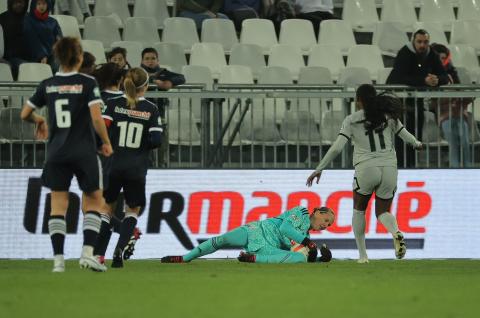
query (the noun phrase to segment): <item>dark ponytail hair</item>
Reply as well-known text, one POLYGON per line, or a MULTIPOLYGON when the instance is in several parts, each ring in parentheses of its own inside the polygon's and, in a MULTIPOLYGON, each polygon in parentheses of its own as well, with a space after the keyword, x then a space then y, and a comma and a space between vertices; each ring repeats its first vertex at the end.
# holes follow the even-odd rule
POLYGON ((126 72, 122 69, 116 64, 112 62, 108 62, 99 66, 93 73, 93 75, 97 80, 100 90, 102 91, 112 86, 120 85, 124 76, 126 72))
POLYGON ((383 129, 389 119, 397 120, 402 118, 404 108, 402 102, 395 96, 393 94, 385 93, 378 94, 373 86, 369 84, 364 84, 359 86, 356 93, 356 98, 362 102, 365 118, 364 124, 366 129, 370 130, 380 128, 378 129, 383 129))
POLYGON ((77 65, 79 62, 82 55, 83 57, 83 50, 79 39, 72 37, 63 37, 56 42, 53 47, 54 56, 61 66, 70 69, 77 65))

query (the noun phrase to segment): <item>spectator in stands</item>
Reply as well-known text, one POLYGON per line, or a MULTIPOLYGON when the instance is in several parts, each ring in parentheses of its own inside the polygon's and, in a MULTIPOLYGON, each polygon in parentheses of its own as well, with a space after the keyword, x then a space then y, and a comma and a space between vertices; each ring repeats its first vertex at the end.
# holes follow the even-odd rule
POLYGON ((24 20, 28 5, 27 0, 8 0, 7 6, 7 11, 0 14, 0 25, 2 26, 4 35, 4 58, 11 66, 13 76, 16 81, 17 78, 19 65, 25 62, 27 54, 24 44, 24 33, 23 29, 24 20))
MULTIPOLYGON (((387 84, 400 84, 412 86, 417 88, 436 87, 443 85, 448 84, 448 76, 437 54, 431 49, 429 44, 430 36, 428 32, 422 29, 418 29, 412 36, 412 41, 400 49, 395 59, 393 68, 387 80, 387 84)), ((405 102, 407 108, 405 114, 405 125, 406 129, 416 134, 417 138, 421 140, 424 118, 424 99, 418 99, 408 98, 405 102)), ((407 148, 406 157, 406 161, 404 161, 404 144, 397 139, 397 143, 396 147, 399 167, 414 167, 415 163, 415 150, 412 148, 407 148)))
POLYGON ((83 54, 83 61, 79 71, 81 73, 92 75, 96 67, 96 59, 94 55, 86 51, 84 51, 83 54))
POLYGON ((305 19, 311 21, 313 25, 315 33, 318 39, 320 23, 325 20, 334 19, 338 19, 338 17, 335 17, 333 13, 333 0, 295 0, 296 18, 301 19, 305 19))
MULTIPOLYGON (((447 140, 449 144, 449 162, 451 168, 457 168, 461 167, 460 162, 465 167, 471 167, 470 143, 467 108, 468 104, 472 102, 472 98, 459 98, 457 99, 445 98, 432 100, 432 110, 439 113, 439 124, 442 130, 443 135, 447 140)), ((459 84, 460 82, 457 72, 451 61, 451 55, 449 50, 445 45, 433 43, 430 47, 438 54, 443 66, 448 74, 449 84, 459 84)))
POLYGON ((122 69, 129 70, 131 67, 127 60, 127 52, 125 48, 118 47, 114 47, 110 52, 107 57, 109 62, 112 62, 116 64, 122 69))
POLYGON ((197 29, 201 29, 202 24, 203 20, 215 18, 228 19, 227 16, 219 12, 223 5, 223 0, 177 0, 177 12, 179 12, 179 16, 193 19, 196 23, 197 29))
MULTIPOLYGON (((165 91, 177 86, 185 83, 185 77, 181 74, 171 72, 166 69, 159 66, 158 52, 153 48, 145 48, 142 52, 142 56, 141 67, 150 75, 150 83, 154 84, 161 90, 165 91)), ((162 135, 162 142, 159 150, 160 164, 163 165, 167 162, 168 148, 168 130, 164 128, 164 132, 162 135)), ((158 107, 162 123, 166 123, 165 118, 165 109, 168 105, 168 99, 164 98, 159 98, 155 99, 150 99, 151 102, 155 103, 158 107)))
POLYGON ((239 33, 241 31, 241 27, 243 20, 254 18, 259 18, 260 14, 261 6, 261 0, 225 0, 224 2, 223 11, 229 18, 233 20, 236 29, 239 33))
POLYGON ((49 64, 55 73, 58 68, 53 55, 53 46, 57 40, 62 37, 61 29, 57 21, 53 18, 49 16, 49 8, 51 8, 51 0, 32 0, 31 2, 29 14, 25 17, 24 28, 25 40, 27 51, 28 61, 49 64))
MULTIPOLYGON (((70 15, 72 11, 71 9, 69 0, 58 0, 58 7, 61 14, 66 15, 70 15)), ((85 0, 76 0, 79 7, 83 15, 84 19, 84 20, 91 15, 87 4, 85 0)))

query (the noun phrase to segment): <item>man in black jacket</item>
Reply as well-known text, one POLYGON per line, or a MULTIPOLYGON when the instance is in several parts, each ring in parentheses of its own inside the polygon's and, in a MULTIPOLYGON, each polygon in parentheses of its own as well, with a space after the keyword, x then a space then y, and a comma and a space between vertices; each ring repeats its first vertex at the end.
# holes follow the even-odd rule
MULTIPOLYGON (((430 49, 429 41, 430 37, 427 31, 420 29, 413 34, 412 41, 400 49, 395 60, 393 69, 387 80, 387 84, 400 84, 412 86, 417 88, 438 87, 438 86, 448 84, 448 76, 440 61, 438 54, 430 49)), ((422 133, 424 117, 424 103, 423 99, 416 99, 410 98, 405 100, 407 110, 405 114, 405 126, 407 130, 414 132, 418 139, 422 140, 422 133)), ((415 163, 415 150, 408 148, 406 155, 406 163, 404 160, 404 145, 397 139, 396 149, 397 151, 398 163, 400 167, 414 167, 415 163)))
POLYGON ((11 67, 14 79, 16 79, 18 75, 18 69, 20 64, 25 62, 26 52, 24 45, 24 36, 23 27, 25 15, 27 11, 27 0, 8 0, 8 10, 0 14, 0 25, 2 26, 4 35, 4 44, 5 48, 4 59, 7 60, 11 67))

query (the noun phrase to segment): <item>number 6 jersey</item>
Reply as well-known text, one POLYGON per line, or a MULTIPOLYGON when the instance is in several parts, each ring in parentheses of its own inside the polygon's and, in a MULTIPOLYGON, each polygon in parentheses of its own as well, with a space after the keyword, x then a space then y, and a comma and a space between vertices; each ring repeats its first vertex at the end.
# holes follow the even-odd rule
POLYGON ((56 75, 41 82, 33 96, 26 103, 33 108, 40 108, 46 105, 48 108, 48 113, 49 137, 47 161, 62 162, 77 158, 81 158, 89 153, 96 153, 96 142, 89 107, 96 104, 103 104, 95 78, 77 72, 67 73, 57 72, 56 75))
POLYGON ((142 97, 138 99, 135 108, 131 110, 127 103, 127 99, 125 95, 118 97, 107 100, 107 106, 102 116, 106 120, 114 153, 107 165, 108 172, 119 171, 124 172, 123 176, 127 178, 136 178, 145 176, 148 169, 150 149, 154 148, 159 145, 160 135, 162 131, 161 125, 162 125, 157 106, 142 97))

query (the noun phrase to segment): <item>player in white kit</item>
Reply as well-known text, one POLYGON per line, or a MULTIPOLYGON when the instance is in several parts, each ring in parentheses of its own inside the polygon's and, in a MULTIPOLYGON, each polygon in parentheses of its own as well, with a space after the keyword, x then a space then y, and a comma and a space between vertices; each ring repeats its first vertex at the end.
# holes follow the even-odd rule
POLYGON ((335 157, 341 152, 347 141, 351 140, 354 145, 353 162, 355 173, 353 184, 354 197, 353 201, 354 205, 352 223, 354 233, 359 254, 359 263, 368 263, 365 242, 365 211, 371 196, 375 191, 375 210, 377 219, 382 223, 393 236, 396 257, 400 259, 404 257, 406 252, 406 247, 403 234, 398 230, 396 219, 389 211, 396 190, 397 180, 397 159, 395 149, 395 136, 399 136, 402 140, 417 149, 422 149, 422 143, 406 130, 400 120, 403 114, 403 105, 399 99, 385 94, 377 94, 375 89, 372 85, 364 84, 357 89, 356 96, 356 103, 358 111, 346 117, 342 125, 339 135, 319 164, 316 169, 307 179, 307 186, 311 186, 314 180, 318 183, 322 172, 335 157))

